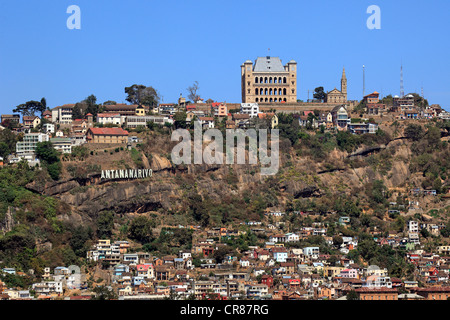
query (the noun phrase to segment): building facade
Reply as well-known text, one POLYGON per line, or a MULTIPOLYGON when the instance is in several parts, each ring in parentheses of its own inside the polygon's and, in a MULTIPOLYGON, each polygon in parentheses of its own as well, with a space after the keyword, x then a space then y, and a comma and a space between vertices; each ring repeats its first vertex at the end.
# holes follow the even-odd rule
POLYGON ((250 60, 245 61, 241 66, 241 79, 242 103, 272 103, 276 102, 297 103, 297 63, 293 59, 283 66, 280 57, 258 57, 254 63, 250 60))
POLYGON ((36 148, 38 142, 42 142, 49 141, 49 137, 47 134, 41 133, 28 133, 24 135, 23 140, 16 143, 16 153, 18 157, 32 156, 33 157, 35 156, 35 152, 36 148))
POLYGON ((341 79, 341 90, 339 90, 335 88, 327 93, 327 103, 331 103, 346 104, 347 102, 347 81, 345 72, 345 68, 344 67, 341 79))
POLYGON ((128 140, 128 131, 124 130, 121 128, 89 128, 86 135, 86 138, 89 143, 112 143, 117 144, 122 143, 126 144, 128 140))

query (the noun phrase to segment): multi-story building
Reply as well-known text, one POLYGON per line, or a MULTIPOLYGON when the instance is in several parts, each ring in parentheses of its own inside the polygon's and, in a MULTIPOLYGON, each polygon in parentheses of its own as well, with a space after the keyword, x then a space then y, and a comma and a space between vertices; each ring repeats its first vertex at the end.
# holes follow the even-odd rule
POLYGON ((0 124, 5 122, 9 122, 13 124, 18 125, 20 122, 20 115, 18 114, 2 114, 0 124))
POLYGON ((212 103, 212 105, 211 105, 214 111, 214 116, 219 117, 226 117, 228 113, 227 105, 224 103, 212 103))
POLYGON ((140 126, 146 126, 148 122, 152 122, 156 124, 163 125, 167 123, 173 124, 173 119, 167 116, 161 116, 149 115, 147 116, 127 116, 125 119, 125 127, 128 128, 136 128, 140 126))
POLYGON ((104 125, 107 124, 121 125, 122 121, 121 122, 121 117, 120 113, 116 113, 110 112, 112 113, 98 113, 97 116, 97 122, 104 125))
POLYGON ((349 268, 348 268, 341 271, 340 276, 343 278, 353 278, 357 279, 359 278, 359 274, 357 269, 349 268))
POLYGON ((43 125, 43 131, 46 133, 51 133, 51 134, 55 133, 55 125, 52 123, 46 123, 44 124, 43 125))
POLYGON ((52 109, 52 122, 55 123, 62 125, 70 125, 72 122, 72 118, 73 108, 76 104, 64 104, 66 105, 59 106, 52 109))
POLYGON ((352 123, 350 122, 347 127, 348 131, 352 133, 353 134, 357 134, 357 135, 369 133, 370 134, 374 134, 376 133, 378 129, 378 125, 374 123, 352 123))
POLYGON ((407 110, 411 110, 415 107, 414 100, 414 96, 410 94, 407 95, 402 97, 397 96, 397 95, 393 97, 393 110, 399 112, 407 110))
POLYGON ((307 247, 303 248, 303 254, 308 257, 312 259, 317 259, 319 255, 319 247, 307 247))
POLYGON ((120 259, 122 255, 126 255, 127 250, 129 247, 129 243, 126 241, 117 241, 112 243, 107 238, 103 240, 99 240, 97 244, 93 248, 87 252, 87 259, 95 261, 104 260, 110 262, 111 265, 116 265, 120 263, 120 259))
POLYGON ((349 119, 347 110, 344 105, 340 105, 335 107, 331 111, 333 123, 337 128, 339 130, 346 130, 350 119, 349 119))
POLYGON ((23 116, 23 125, 28 128, 35 128, 41 123, 41 119, 37 116, 23 116))
POLYGON ((246 294, 248 298, 261 298, 268 295, 268 286, 265 284, 249 284, 245 286, 245 288, 246 294))
POLYGON ((254 118, 258 116, 259 111, 259 107, 258 103, 241 103, 240 113, 243 114, 247 114, 251 117, 249 118, 254 118))
POLYGON ((418 233, 419 231, 419 223, 416 221, 410 220, 408 223, 408 231, 414 233, 418 233))
POLYGON ((33 158, 35 157, 35 153, 36 147, 38 142, 42 142, 49 141, 49 137, 47 134, 43 133, 28 133, 24 135, 23 140, 16 143, 16 151, 17 157, 22 158, 33 158))
POLYGON ((89 128, 86 134, 86 138, 89 143, 103 143, 122 144, 126 144, 128 141, 128 131, 124 130, 121 128, 117 128, 89 128))
POLYGON ((54 137, 56 138, 51 138, 50 141, 55 149, 60 152, 68 154, 72 152, 71 147, 72 149, 72 142, 71 138, 67 137, 54 137))
POLYGON ((358 295, 360 300, 398 300, 398 293, 397 289, 393 288, 382 287, 380 288, 372 288, 362 287, 364 288, 359 288, 355 290, 358 295))
POLYGON ((32 286, 33 290, 39 295, 60 294, 64 293, 63 292, 63 282, 61 281, 49 281, 45 282, 35 283, 32 286))
MULTIPOLYGON (((117 104, 115 105, 105 105, 101 107, 104 111, 106 113, 119 113, 121 117, 141 114, 140 108, 137 108, 140 106, 136 105, 117 104)), ((147 111, 148 107, 144 106, 144 110, 147 111)))
POLYGON ((241 79, 242 103, 271 103, 284 102, 293 103, 297 102, 297 63, 293 59, 283 66, 280 57, 258 57, 254 63, 250 60, 245 61, 241 66, 241 79))

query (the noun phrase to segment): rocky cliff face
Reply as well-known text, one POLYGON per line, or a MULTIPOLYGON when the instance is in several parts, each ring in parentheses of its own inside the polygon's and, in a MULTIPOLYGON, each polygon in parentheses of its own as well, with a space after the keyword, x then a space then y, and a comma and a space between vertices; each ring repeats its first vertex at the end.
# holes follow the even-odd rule
MULTIPOLYGON (((60 217, 61 219, 82 222, 88 217, 94 218, 99 212, 110 210, 121 214, 154 211, 158 209, 173 210, 182 207, 186 193, 185 184, 195 184, 196 191, 202 195, 219 202, 228 197, 242 197, 242 192, 265 187, 268 178, 259 174, 260 166, 242 165, 189 165, 173 166, 167 158, 157 154, 152 154, 147 157, 143 154, 144 167, 153 169, 153 176, 145 179, 129 180, 100 180, 100 173, 91 173, 86 179, 68 179, 56 182, 32 182, 26 188, 45 195, 54 196, 71 206, 73 214, 60 217)), ((327 161, 316 163, 307 158, 294 158, 293 164, 286 166, 287 160, 283 157, 279 174, 274 176, 276 183, 265 188, 275 188, 280 197, 301 198, 320 197, 327 193, 351 193, 361 189, 367 183, 376 179, 384 180, 386 186, 392 188, 404 185, 409 177, 408 161, 410 151, 403 141, 395 141, 383 148, 375 150, 360 150, 356 157, 363 159, 369 155, 389 148, 393 159, 390 171, 382 173, 377 171, 376 167, 367 165, 356 168, 345 161, 350 156, 345 152, 335 150, 328 155, 327 161)))
POLYGON ((9 207, 8 207, 5 214, 3 215, 1 220, 0 221, 0 232, 4 233, 3 234, 11 231, 14 226, 16 225, 16 221, 14 219, 15 208, 9 207))

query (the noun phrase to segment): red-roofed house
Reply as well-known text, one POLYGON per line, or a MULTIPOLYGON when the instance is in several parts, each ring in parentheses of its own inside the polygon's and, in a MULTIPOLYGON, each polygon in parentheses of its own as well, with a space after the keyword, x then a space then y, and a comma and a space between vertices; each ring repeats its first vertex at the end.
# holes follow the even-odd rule
POLYGON ((51 121, 52 117, 52 114, 50 110, 46 110, 42 113, 42 117, 50 121, 51 121))
POLYGON ((354 291, 359 295, 360 300, 398 300, 398 293, 397 289, 393 288, 372 288, 362 287, 364 288, 359 288, 354 291))
POLYGON ((86 134, 88 143, 112 143, 116 144, 121 143, 127 143, 128 139, 128 131, 124 130, 121 128, 89 128, 86 134))
POLYGON ((146 263, 148 264, 140 264, 136 266, 138 276, 142 276, 145 279, 150 279, 154 278, 154 269, 152 264, 146 263))

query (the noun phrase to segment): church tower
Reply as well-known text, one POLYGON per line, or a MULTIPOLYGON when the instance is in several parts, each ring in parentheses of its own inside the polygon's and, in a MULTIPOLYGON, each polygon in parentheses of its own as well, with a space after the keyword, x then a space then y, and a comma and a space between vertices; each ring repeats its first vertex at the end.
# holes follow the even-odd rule
POLYGON ((348 99, 347 98, 347 81, 345 73, 345 68, 344 66, 341 81, 341 92, 344 96, 345 100, 345 103, 348 99))

